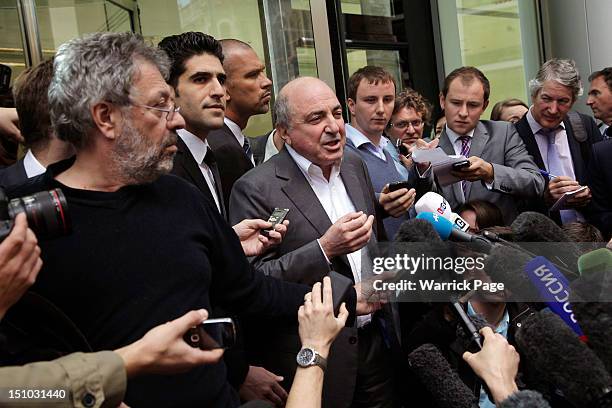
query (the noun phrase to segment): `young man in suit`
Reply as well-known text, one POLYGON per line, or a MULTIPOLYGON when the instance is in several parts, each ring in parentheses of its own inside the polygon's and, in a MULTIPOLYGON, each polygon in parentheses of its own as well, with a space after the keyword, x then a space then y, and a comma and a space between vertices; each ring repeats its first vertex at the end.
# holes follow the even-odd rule
POLYGON ((601 70, 593 72, 589 77, 590 85, 590 89, 588 95, 587 103, 593 111, 593 116, 602 122, 599 127, 604 138, 612 138, 612 67, 607 67, 601 70))
MULTIPOLYGON (((236 182, 231 196, 230 220, 246 217, 266 217, 275 207, 290 209, 287 215, 292 229, 280 245, 267 254, 253 258, 254 264, 268 275, 290 281, 311 284, 325 276, 332 270, 344 275, 358 285, 372 273, 371 247, 385 235, 380 221, 381 205, 377 203, 366 166, 356 152, 345 149, 345 131, 341 106, 334 92, 323 82, 316 78, 302 77, 289 82, 280 92, 275 107, 277 131, 285 141, 285 147, 271 159, 246 174, 236 182)), ((338 407, 392 407, 394 389, 390 351, 382 336, 392 344, 396 338, 387 314, 370 314, 360 318, 356 327, 344 328, 332 346, 323 393, 323 406, 338 407)), ((257 332, 257 356, 280 372, 290 385, 296 368, 295 356, 300 348, 296 328, 275 321, 251 322, 257 332), (282 335, 269 336, 272 329, 282 331, 282 335)))
POLYGON ((233 39, 221 40, 223 55, 223 67, 227 76, 226 86, 227 100, 224 122, 222 127, 210 133, 208 140, 216 155, 222 182, 225 202, 228 206, 231 190, 236 180, 255 166, 252 149, 249 139, 242 133, 252 116, 267 113, 269 109, 272 89, 272 83, 265 73, 265 65, 249 45, 241 41, 233 39))
POLYGON ((512 222, 517 215, 517 198, 539 198, 543 193, 545 182, 512 124, 505 122, 479 120, 489 103, 490 85, 488 79, 481 71, 473 67, 462 67, 453 71, 446 77, 440 97, 440 104, 445 113, 447 123, 440 137, 439 146, 449 155, 462 154, 470 160, 469 166, 453 172, 461 181, 441 187, 442 194, 454 209, 460 204, 473 200, 485 200, 497 205, 501 210, 506 223, 512 222))
MULTIPOLYGON (((603 139, 592 117, 570 111, 578 96, 582 94, 582 87, 578 71, 573 61, 562 59, 551 59, 541 66, 536 77, 529 83, 533 104, 523 118, 516 123, 516 127, 530 154, 540 169, 550 174, 543 198, 538 200, 530 200, 529 207, 548 214, 548 210, 564 193, 576 190, 589 184, 587 169, 593 144, 603 139)), ((551 218, 561 224, 577 221, 584 221, 590 209, 591 193, 589 187, 568 199, 565 209, 550 213, 551 218)))
POLYGON ((70 144, 56 137, 52 129, 49 114, 47 93, 53 74, 53 58, 42 62, 35 66, 27 69, 16 79, 13 90, 16 108, 19 119, 19 125, 27 150, 25 156, 12 165, 0 171, 0 185, 5 187, 22 184, 29 179, 45 172, 48 165, 65 159, 74 154, 74 149, 70 144))

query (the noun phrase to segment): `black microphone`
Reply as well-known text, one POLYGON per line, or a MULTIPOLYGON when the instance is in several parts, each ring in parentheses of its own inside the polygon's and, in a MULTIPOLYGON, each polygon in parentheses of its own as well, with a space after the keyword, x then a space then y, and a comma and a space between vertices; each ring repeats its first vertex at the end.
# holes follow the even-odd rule
POLYGON ((612 373, 612 337, 612 303, 608 302, 574 302, 572 304, 574 313, 581 327, 588 339, 588 345, 597 355, 604 364, 611 375, 612 373))
POLYGON ((409 219, 402 223, 395 237, 395 242, 419 242, 442 243, 440 236, 436 231, 432 224, 425 220, 417 219, 409 219))
POLYGON ((559 243, 555 245, 520 245, 533 253, 544 256, 560 268, 567 278, 571 280, 578 277, 577 268, 577 261, 580 255, 579 248, 569 237, 566 233, 547 216, 536 212, 523 212, 515 219, 511 225, 517 243, 559 243))
POLYGON ((522 326, 517 332, 515 338, 524 366, 525 379, 530 388, 534 387, 546 396, 561 395, 576 407, 591 407, 608 408, 612 407, 612 380, 603 364, 597 357, 558 316, 548 310, 542 310, 523 321, 522 326))
POLYGON ((436 406, 440 408, 478 408, 478 399, 473 393, 461 380, 455 371, 453 371, 448 362, 438 349, 433 344, 423 344, 408 355, 409 364, 411 368, 431 395, 436 406))
POLYGON ((484 265, 484 270, 491 278, 495 282, 503 282, 506 288, 512 292, 512 299, 517 301, 532 302, 537 302, 541 301, 539 292, 525 272, 525 266, 531 261, 532 257, 523 251, 510 246, 500 245, 494 247, 486 258, 484 265))

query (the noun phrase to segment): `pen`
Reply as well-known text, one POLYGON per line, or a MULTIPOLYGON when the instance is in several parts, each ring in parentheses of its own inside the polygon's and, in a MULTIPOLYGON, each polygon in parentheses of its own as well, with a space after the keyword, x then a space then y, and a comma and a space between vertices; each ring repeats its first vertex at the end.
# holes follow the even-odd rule
POLYGON ((559 176, 557 176, 552 174, 544 170, 541 170, 540 168, 539 172, 544 176, 547 177, 551 180, 557 177, 559 176))

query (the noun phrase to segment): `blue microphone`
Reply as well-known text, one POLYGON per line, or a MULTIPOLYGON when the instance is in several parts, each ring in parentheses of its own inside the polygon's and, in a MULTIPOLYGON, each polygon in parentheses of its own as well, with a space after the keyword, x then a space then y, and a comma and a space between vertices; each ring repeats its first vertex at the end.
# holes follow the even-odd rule
POLYGON ((423 219, 431 223, 436 231, 440 236, 442 240, 450 240, 458 242, 464 242, 477 244, 477 249, 484 252, 488 252, 492 247, 492 242, 483 237, 466 232, 454 227, 452 222, 440 215, 429 212, 423 212, 417 215, 416 219, 423 219))

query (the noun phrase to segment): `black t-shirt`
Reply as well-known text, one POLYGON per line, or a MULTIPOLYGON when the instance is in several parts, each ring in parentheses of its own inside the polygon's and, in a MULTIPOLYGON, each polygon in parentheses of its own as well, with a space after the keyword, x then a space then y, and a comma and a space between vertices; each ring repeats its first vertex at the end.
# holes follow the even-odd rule
MULTIPOLYGON (((72 165, 72 159, 52 165, 46 173, 9 192, 11 198, 60 187, 66 196, 73 232, 67 236, 40 242, 43 267, 32 290, 46 297, 67 314, 84 334, 94 350, 115 349, 137 340, 153 327, 179 317, 190 310, 220 306, 240 315, 259 315, 296 320, 298 308, 309 288, 272 279, 252 270, 232 229, 196 188, 175 176, 163 176, 151 184, 126 186, 113 193, 73 189, 59 183, 54 177, 72 165)), ((225 366, 221 363, 200 367, 184 374, 170 376, 152 375, 130 380, 125 400, 128 405, 136 407, 194 406, 223 407, 238 405, 238 398, 227 383, 225 366)))

